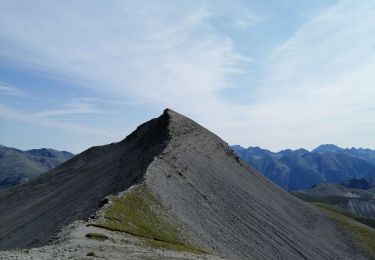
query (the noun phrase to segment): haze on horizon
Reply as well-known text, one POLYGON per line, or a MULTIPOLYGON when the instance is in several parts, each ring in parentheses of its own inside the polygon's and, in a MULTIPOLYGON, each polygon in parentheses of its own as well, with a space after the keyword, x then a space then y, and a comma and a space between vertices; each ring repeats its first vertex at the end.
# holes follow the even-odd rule
POLYGON ((239 144, 243 146, 258 146, 275 151, 288 148, 313 148, 323 143, 333 143, 342 147, 359 147, 375 149, 375 33, 375 2, 370 0, 264 1, 153 1, 127 1, 113 0, 104 2, 84 0, 72 1, 19 0, 0 2, 0 144, 24 149, 50 147, 77 153, 92 146, 121 140, 143 122, 162 113, 163 108, 169 107, 195 120, 231 144, 239 144))

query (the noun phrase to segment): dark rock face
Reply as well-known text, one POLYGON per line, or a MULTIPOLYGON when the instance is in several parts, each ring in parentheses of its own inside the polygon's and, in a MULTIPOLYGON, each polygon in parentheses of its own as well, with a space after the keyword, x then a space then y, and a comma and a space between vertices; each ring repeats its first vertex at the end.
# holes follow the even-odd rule
POLYGON ((45 172, 52 169, 73 157, 73 154, 63 151, 59 151, 51 149, 35 149, 26 151, 22 151, 17 149, 3 146, 0 145, 0 190, 9 188, 15 186, 33 179, 45 172))
POLYGON ((256 147, 250 147, 246 149, 239 146, 232 147, 242 158, 261 173, 285 190, 290 191, 309 188, 316 184, 323 183, 341 183, 353 178, 370 178, 375 175, 375 166, 371 162, 357 156, 352 155, 341 151, 355 151, 352 149, 344 149, 331 145, 323 145, 311 152, 303 149, 293 150, 286 150, 276 153, 256 147))
POLYGON ((340 231, 335 223, 323 215, 320 211, 285 192, 249 167, 218 137, 191 120, 170 110, 166 110, 163 115, 142 125, 122 142, 104 146, 91 148, 59 167, 26 184, 1 192, 0 193, 0 249, 44 245, 60 228, 74 220, 87 218, 98 209, 105 196, 125 190, 134 184, 144 181, 147 186, 160 200, 166 209, 170 210, 191 232, 195 240, 205 247, 230 259, 363 259, 362 251, 356 250, 349 235, 340 231))
POLYGON ((359 179, 350 179, 340 184, 348 188, 357 189, 362 189, 366 190, 372 188, 373 186, 370 180, 367 180, 366 178, 363 178, 359 179))

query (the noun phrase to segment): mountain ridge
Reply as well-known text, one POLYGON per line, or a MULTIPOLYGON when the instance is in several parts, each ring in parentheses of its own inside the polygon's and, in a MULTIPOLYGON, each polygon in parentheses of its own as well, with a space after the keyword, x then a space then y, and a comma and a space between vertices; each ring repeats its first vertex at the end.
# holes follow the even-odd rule
POLYGON ((337 146, 333 144, 324 144, 326 145, 321 145, 316 148, 312 150, 312 152, 321 154, 332 153, 339 153, 348 155, 360 158, 361 159, 365 160, 375 165, 375 150, 374 150, 367 148, 353 148, 355 147, 347 148, 342 148, 337 146))
POLYGON ((303 149, 292 150, 288 149, 276 153, 256 147, 243 148, 239 146, 231 146, 243 159, 260 172, 284 189, 290 191, 309 188, 315 184, 327 182, 340 183, 353 178, 370 178, 375 175, 375 165, 368 160, 359 156, 353 156, 345 152, 332 153, 330 148, 329 152, 322 151, 322 149, 318 149, 319 153, 315 152, 309 152, 303 149))
POLYGON ((27 150, 23 151, 15 148, 0 145, 0 190, 12 187, 28 181, 51 169, 72 158, 74 155, 68 152, 44 148, 27 150))
MULTIPOLYGON (((7 249, 19 247, 32 247, 44 245, 63 227, 76 220, 85 220, 100 210, 104 204, 117 215, 115 205, 121 210, 124 206, 116 195, 123 192, 130 192, 135 185, 144 185, 161 204, 165 211, 173 215, 191 231, 192 241, 196 241, 208 251, 230 259, 256 258, 269 259, 281 258, 288 259, 308 259, 353 258, 364 259, 367 255, 359 248, 351 234, 338 229, 337 223, 316 208, 307 204, 287 193, 256 172, 237 156, 223 140, 195 122, 167 108, 160 117, 144 123, 122 141, 107 145, 90 148, 67 162, 31 181, 22 185, 0 192, 0 223, 8 223, 0 226, 0 249, 7 249), (106 204, 109 195, 116 197, 119 204, 106 204)), ((124 225, 129 225, 126 217, 124 225)))

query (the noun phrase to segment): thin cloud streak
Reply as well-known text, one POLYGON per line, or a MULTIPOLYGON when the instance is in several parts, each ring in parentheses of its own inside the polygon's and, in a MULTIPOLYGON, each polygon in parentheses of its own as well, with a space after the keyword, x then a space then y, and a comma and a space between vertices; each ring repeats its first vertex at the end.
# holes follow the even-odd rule
POLYGON ((110 111, 106 111, 96 108, 96 106, 97 100, 92 98, 76 98, 68 102, 61 108, 42 111, 35 114, 34 117, 38 118, 49 117, 54 117, 70 115, 83 115, 100 114, 111 113, 110 111))
POLYGON ((0 118, 22 122, 32 123, 32 124, 49 127, 61 129, 71 132, 83 133, 82 132, 92 135, 97 135, 110 137, 112 133, 108 131, 101 128, 95 128, 86 126, 82 124, 67 122, 60 120, 56 120, 49 118, 45 117, 25 111, 12 108, 8 106, 0 105, 0 118))
POLYGON ((26 93, 23 91, 17 88, 9 86, 5 84, 0 82, 0 95, 3 95, 17 97, 26 97, 26 93))

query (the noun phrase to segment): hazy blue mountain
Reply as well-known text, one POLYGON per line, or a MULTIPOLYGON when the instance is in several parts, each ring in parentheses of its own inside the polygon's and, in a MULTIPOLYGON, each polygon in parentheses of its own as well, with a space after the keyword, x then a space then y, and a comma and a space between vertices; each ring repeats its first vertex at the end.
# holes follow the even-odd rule
POLYGON ((369 162, 375 165, 375 150, 359 148, 348 148, 344 149, 332 144, 323 144, 313 150, 312 152, 321 154, 334 153, 339 153, 344 154, 355 157, 360 158, 369 162))
POLYGON ((0 190, 8 188, 30 180, 66 161, 74 156, 73 154, 65 151, 59 151, 52 149, 46 149, 46 148, 23 151, 13 148, 0 145, 0 190))
POLYGON ((344 149, 337 146, 333 144, 323 144, 312 150, 313 153, 317 153, 321 154, 328 153, 342 153, 344 149))
POLYGON ((305 154, 309 153, 309 151, 305 149, 304 149, 300 148, 302 149, 293 150, 289 149, 283 150, 277 153, 277 154, 279 157, 286 156, 301 156, 305 154))
MULTIPOLYGON (((349 152, 359 154, 370 149, 343 149, 333 145, 322 145, 310 152, 304 149, 290 150, 284 150, 276 153, 257 147, 244 148, 238 145, 231 147, 240 157, 264 175, 284 189, 290 191, 309 188, 316 184, 323 183, 341 183, 350 179, 371 178, 375 175, 375 165, 370 161, 358 156, 350 155, 349 152)), ((367 156, 372 153, 366 152, 367 156)))

